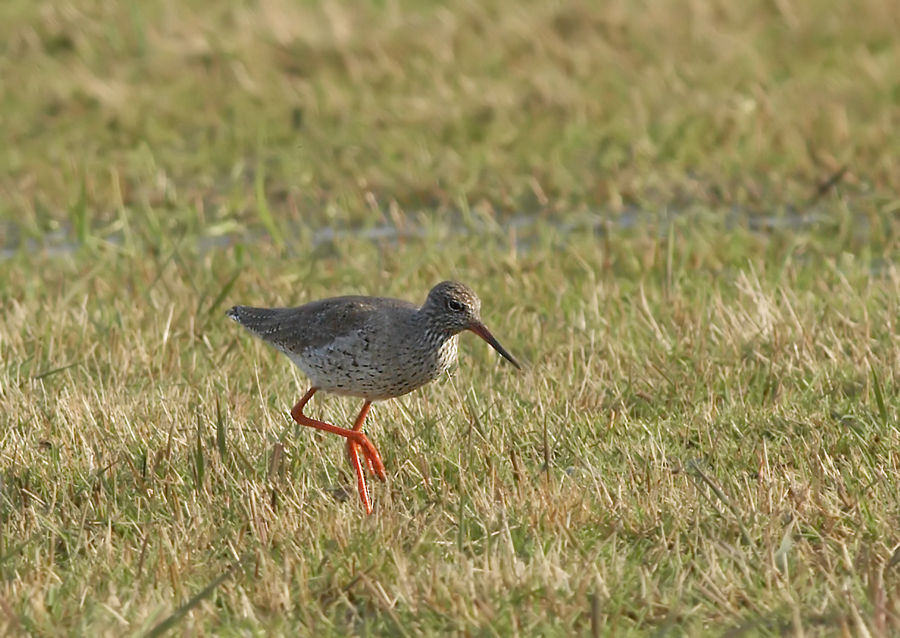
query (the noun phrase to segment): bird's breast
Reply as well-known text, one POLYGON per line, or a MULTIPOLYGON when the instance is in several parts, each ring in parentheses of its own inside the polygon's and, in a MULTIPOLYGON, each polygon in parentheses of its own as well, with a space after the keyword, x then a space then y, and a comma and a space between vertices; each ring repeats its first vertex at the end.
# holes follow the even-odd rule
POLYGON ((419 340, 400 340, 391 344, 383 344, 368 338, 364 332, 338 338, 322 347, 310 348, 298 353, 287 353, 290 358, 310 379, 313 385, 327 391, 344 395, 361 397, 370 400, 381 400, 400 396, 413 391, 436 379, 448 370, 457 358, 458 337, 454 336, 430 343, 419 340))

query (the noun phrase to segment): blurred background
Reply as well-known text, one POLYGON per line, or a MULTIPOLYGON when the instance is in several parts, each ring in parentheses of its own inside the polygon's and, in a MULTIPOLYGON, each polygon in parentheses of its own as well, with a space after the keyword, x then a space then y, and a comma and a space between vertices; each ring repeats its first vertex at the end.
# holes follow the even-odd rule
POLYGON ((297 232, 399 223, 402 217, 474 208, 496 218, 557 219, 581 211, 611 217, 645 211, 682 211, 694 207, 766 216, 808 202, 819 186, 837 174, 844 194, 862 214, 897 193, 900 101, 900 15, 893 0, 754 1, 566 2, 544 0, 434 3, 417 1, 190 0, 38 2, 12 0, 0 6, 0 124, 3 134, 0 171, 0 238, 7 249, 55 230, 70 238, 121 234, 124 224, 150 234, 192 229, 208 236, 247 237, 248 228, 295 238, 297 232))

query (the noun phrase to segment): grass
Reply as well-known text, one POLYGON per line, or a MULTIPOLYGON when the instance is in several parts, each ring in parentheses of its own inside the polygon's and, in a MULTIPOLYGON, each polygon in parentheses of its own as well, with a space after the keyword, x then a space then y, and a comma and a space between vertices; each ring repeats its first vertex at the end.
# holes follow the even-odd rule
POLYGON ((455 0, 440 8, 415 0, 394 0, 351 9, 336 2, 303 3, 269 0, 218 3, 160 0, 142 5, 85 0, 60 7, 19 1, 4 6, 0 33, 7 44, 0 65, 10 87, 1 97, 10 139, 0 154, 0 186, 4 209, 40 232, 83 208, 98 227, 118 219, 122 209, 166 217, 166 223, 259 222, 255 184, 262 174, 270 203, 286 218, 322 223, 369 220, 394 201, 403 211, 457 205, 460 198, 503 211, 646 207, 695 203, 766 208, 802 201, 821 180, 847 164, 847 194, 893 193, 898 190, 897 139, 896 11, 889 0, 834 0, 813 6, 786 3, 668 2, 652 6, 533 1, 474 4, 455 0))
MULTIPOLYGON (((596 236, 539 231, 534 250, 512 253, 501 234, 464 235, 441 245, 430 237, 396 246, 346 238, 309 269, 308 257, 284 259, 271 244, 246 248, 253 269, 236 264, 236 248, 200 254, 140 258, 103 245, 62 259, 23 254, 5 267, 11 278, 3 327, 3 568, 7 629, 30 633, 143 635, 213 583, 215 587, 177 618, 177 631, 201 635, 390 633, 569 634, 595 626, 601 635, 631 635, 674 628, 691 636, 737 628, 735 636, 772 634, 896 629, 898 480, 895 322, 900 271, 866 256, 888 246, 803 233, 763 235, 739 228, 726 232, 713 216, 596 236), (442 275, 470 280, 485 296, 485 318, 509 349, 529 364, 519 375, 473 338, 465 341, 460 368, 450 377, 406 398, 377 405, 370 428, 392 474, 387 486, 374 485, 375 516, 363 517, 338 440, 293 428, 286 413, 305 385, 287 362, 222 318, 221 289, 234 301, 300 302, 333 293, 372 290, 417 298, 442 275), (287 429, 283 454, 273 460, 273 445, 287 429), (37 287, 25 267, 46 273, 37 287)), ((344 424, 353 418, 356 401, 317 397, 312 413, 344 424)))
MULTIPOLYGON (((888 636, 900 632, 900 436, 898 410, 900 271, 897 267, 896 12, 890 2, 656 4, 448 3, 384 2, 353 10, 335 3, 108 3, 83 1, 66 6, 5 2, 0 14, 3 118, 11 139, 0 154, 0 240, 10 249, 0 268, 0 624, 11 636, 316 635, 888 636), (464 337, 458 370, 413 395, 374 406, 368 428, 390 471, 388 483, 372 485, 376 515, 364 517, 338 439, 294 427, 287 412, 307 387, 300 372, 223 316, 231 303, 294 304, 337 294, 381 294, 421 301, 432 284, 451 277, 467 282, 483 296, 485 323, 526 368, 519 374, 474 337, 464 337)), ((359 402, 316 395, 311 414, 344 425, 355 416, 359 402)))

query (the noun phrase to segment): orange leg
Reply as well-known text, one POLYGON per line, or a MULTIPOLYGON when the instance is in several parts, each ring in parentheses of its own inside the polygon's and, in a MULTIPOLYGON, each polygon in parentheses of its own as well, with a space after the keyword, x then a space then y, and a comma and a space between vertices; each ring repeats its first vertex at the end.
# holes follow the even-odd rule
POLYGON ((294 407, 291 411, 292 418, 299 424, 311 427, 339 435, 347 439, 347 452, 356 473, 360 495, 367 512, 371 514, 371 507, 362 467, 358 457, 358 448, 364 453, 369 471, 381 480, 385 480, 386 475, 384 466, 378 451, 361 429, 372 402, 366 401, 352 429, 344 428, 311 418, 303 414, 303 409, 319 388, 313 386, 294 407))
MULTIPOLYGON (((346 448, 348 456, 357 476, 357 480, 359 495, 368 515, 372 513, 371 505, 364 472, 358 454, 358 444, 353 441, 348 439, 346 448)), ((357 418, 352 429, 355 432, 361 432, 364 421, 371 405, 371 401, 366 401, 357 418)), ((377 475, 373 466, 372 460, 369 456, 364 454, 370 472, 377 475)))
POLYGON ((361 431, 362 425, 369 408, 370 402, 365 404, 355 424, 353 429, 344 428, 311 418, 303 414, 303 409, 319 388, 313 387, 307 393, 294 407, 291 411, 291 416, 297 423, 339 435, 358 445, 367 459, 367 463, 377 478, 384 480, 386 475, 384 466, 378 451, 365 434, 361 431))
POLYGON ((361 500, 368 516, 372 513, 371 503, 368 491, 364 473, 357 451, 358 445, 349 439, 346 444, 349 458, 357 477, 357 485, 361 500))
MULTIPOLYGON (((352 429, 355 432, 359 432, 361 433, 363 425, 371 405, 371 401, 366 401, 363 406, 356 420, 352 429)), ((382 481, 385 478, 382 471, 381 476, 376 470, 371 457, 365 454, 369 472, 374 475, 378 476, 382 481)))

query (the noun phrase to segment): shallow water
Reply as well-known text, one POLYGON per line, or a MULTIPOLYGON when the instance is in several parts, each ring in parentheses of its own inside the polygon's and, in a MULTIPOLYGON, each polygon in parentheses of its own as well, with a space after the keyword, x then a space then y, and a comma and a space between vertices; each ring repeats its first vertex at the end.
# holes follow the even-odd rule
MULTIPOLYGON (((577 212, 570 215, 518 214, 496 219, 486 218, 455 212, 436 214, 414 214, 404 217, 399 225, 387 219, 380 224, 359 226, 326 226, 314 229, 310 236, 307 229, 294 228, 297 240, 305 235, 310 237, 310 244, 303 247, 305 251, 345 240, 363 240, 392 244, 424 238, 435 232, 460 236, 485 233, 506 238, 514 243, 517 252, 527 252, 538 238, 546 235, 548 228, 562 238, 574 234, 592 233, 601 236, 615 230, 629 230, 644 225, 658 227, 662 237, 673 223, 718 219, 725 230, 743 227, 759 233, 812 230, 819 224, 833 225, 839 220, 818 206, 802 213, 791 206, 777 212, 764 213, 733 207, 725 210, 696 209, 651 211, 632 208, 616 213, 600 211, 577 212)), ((15 222, 0 222, 0 261, 11 259, 21 251, 43 254, 48 257, 66 257, 81 248, 73 225, 65 223, 39 238, 27 236, 15 222)), ((244 232, 198 236, 195 247, 201 254, 238 244, 265 241, 267 234, 264 230, 249 230, 244 232)), ((870 217, 858 213, 854 218, 854 232, 859 236, 866 236, 872 231, 870 217)), ((103 240, 117 246, 125 242, 121 232, 103 236, 103 240)))

